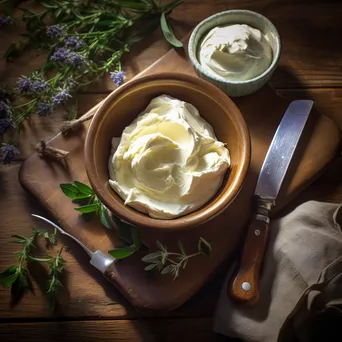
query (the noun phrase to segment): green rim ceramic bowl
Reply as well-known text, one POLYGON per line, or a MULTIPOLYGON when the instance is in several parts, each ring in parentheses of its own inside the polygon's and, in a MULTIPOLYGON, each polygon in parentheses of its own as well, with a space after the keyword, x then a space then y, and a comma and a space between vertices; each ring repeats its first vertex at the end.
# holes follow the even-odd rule
POLYGON ((234 97, 238 97, 254 93, 267 83, 277 66, 281 53, 281 40, 278 32, 275 26, 267 18, 260 14, 249 10, 238 9, 220 12, 209 17, 204 20, 197 25, 191 35, 188 45, 188 51, 191 62, 198 76, 210 82, 225 92, 229 96, 234 97), (212 29, 217 26, 231 25, 229 24, 245 24, 260 30, 269 40, 273 53, 273 59, 268 69, 258 76, 248 80, 240 81, 228 81, 215 76, 209 73, 203 69, 198 60, 198 49, 205 35, 212 29))

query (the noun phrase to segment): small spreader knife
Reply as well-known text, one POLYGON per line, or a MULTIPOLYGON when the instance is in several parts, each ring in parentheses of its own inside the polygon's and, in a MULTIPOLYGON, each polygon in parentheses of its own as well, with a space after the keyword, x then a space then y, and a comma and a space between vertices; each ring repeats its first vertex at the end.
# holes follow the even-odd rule
POLYGON ((84 250, 90 257, 90 264, 100 271, 111 283, 112 281, 110 278, 111 269, 115 260, 116 259, 112 257, 99 250, 93 252, 88 249, 84 244, 72 235, 68 233, 56 224, 44 217, 34 214, 31 215, 42 220, 48 223, 54 227, 62 234, 67 236, 72 239, 81 246, 84 250))
POLYGON ((274 207, 276 199, 294 152, 310 113, 314 102, 310 100, 294 100, 288 107, 280 123, 274 136, 261 169, 258 179, 253 198, 254 206, 253 215, 250 223, 247 229, 247 233, 243 248, 242 255, 237 268, 237 272, 233 276, 231 282, 228 282, 228 294, 234 299, 239 302, 247 302, 251 304, 257 303, 260 297, 259 286, 260 271, 268 241, 269 231, 269 212, 274 207))

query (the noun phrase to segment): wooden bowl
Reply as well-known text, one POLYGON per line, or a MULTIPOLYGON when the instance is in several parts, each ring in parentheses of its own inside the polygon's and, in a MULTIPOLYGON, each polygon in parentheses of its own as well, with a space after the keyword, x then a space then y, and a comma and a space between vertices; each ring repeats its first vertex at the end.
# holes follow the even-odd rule
POLYGON ((211 219, 227 208, 237 195, 244 181, 250 161, 250 137, 245 121, 241 113, 234 103, 220 90, 208 82, 197 77, 178 73, 161 73, 141 77, 127 83, 112 92, 103 102, 97 111, 90 125, 85 142, 85 162, 87 174, 92 187, 99 198, 111 212, 123 220, 139 227, 173 230, 182 229, 182 230, 197 226, 211 219), (129 125, 153 98, 162 94, 166 94, 192 104, 198 109, 201 116, 211 124, 218 139, 227 144, 231 159, 231 164, 221 187, 213 198, 198 210, 180 217, 171 220, 155 219, 124 204, 120 196, 110 187, 108 165, 112 137, 120 137, 124 128, 129 125))

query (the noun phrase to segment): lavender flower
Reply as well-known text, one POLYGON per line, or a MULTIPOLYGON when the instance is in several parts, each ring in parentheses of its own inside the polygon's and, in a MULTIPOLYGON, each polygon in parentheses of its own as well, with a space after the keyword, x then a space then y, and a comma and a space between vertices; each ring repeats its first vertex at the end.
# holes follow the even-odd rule
POLYGON ((64 34, 65 25, 57 24, 55 25, 49 26, 46 28, 46 32, 47 36, 53 39, 56 39, 62 37, 64 34))
POLYGON ((68 57, 69 59, 70 54, 69 50, 63 47, 59 47, 61 48, 56 49, 52 56, 51 55, 50 59, 57 62, 66 63, 68 62, 68 57))
POLYGON ((53 103, 56 105, 65 104, 65 103, 71 95, 67 92, 67 91, 63 90, 62 91, 55 95, 53 99, 53 103))
POLYGON ((24 76, 22 76, 17 80, 18 90, 20 94, 22 94, 30 91, 31 89, 31 81, 28 77, 24 76))
POLYGON ((36 108, 37 115, 42 117, 50 115, 53 113, 53 108, 51 104, 47 102, 42 102, 42 101, 37 103, 36 108))
POLYGON ((0 137, 4 135, 10 128, 14 127, 13 121, 9 118, 1 118, 0 121, 0 137))
POLYGON ((9 144, 3 144, 3 145, 0 150, 1 150, 2 154, 2 158, 3 164, 10 164, 12 160, 13 161, 16 156, 16 155, 20 154, 19 150, 14 146, 9 144))
POLYGON ((75 53, 71 53, 69 57, 69 60, 71 64, 75 67, 81 66, 82 65, 84 61, 84 57, 82 55, 75 53))
POLYGON ((44 81, 36 80, 31 85, 31 91, 35 93, 39 93, 47 91, 49 88, 49 84, 43 80, 44 81))
POLYGON ((85 45, 84 41, 80 39, 77 37, 67 37, 64 41, 64 46, 70 48, 74 50, 78 50, 85 45))
POLYGON ((0 17, 0 28, 7 26, 10 26, 13 22, 12 18, 8 16, 4 17, 0 17))
POLYGON ((10 107, 3 101, 0 101, 0 118, 2 119, 9 118, 11 113, 10 107))
POLYGON ((68 82, 68 87, 70 90, 74 90, 77 86, 77 83, 74 79, 70 78, 67 82, 68 82))
POLYGON ((122 71, 116 71, 114 72, 110 72, 110 76, 113 82, 116 86, 120 86, 124 81, 125 75, 124 77, 125 73, 122 71))

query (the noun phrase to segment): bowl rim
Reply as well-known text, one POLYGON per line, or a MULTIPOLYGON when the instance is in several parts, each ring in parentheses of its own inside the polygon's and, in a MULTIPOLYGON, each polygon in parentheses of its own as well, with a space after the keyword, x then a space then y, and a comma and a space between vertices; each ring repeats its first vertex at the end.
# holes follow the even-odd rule
POLYGON ((278 31, 276 27, 268 18, 261 14, 257 12, 249 10, 243 9, 233 9, 219 12, 212 15, 203 20, 195 27, 190 36, 188 44, 188 54, 191 62, 196 69, 210 79, 211 79, 222 84, 234 85, 238 85, 251 84, 256 83, 263 79, 273 72, 277 65, 279 61, 281 55, 282 47, 281 39, 278 31), (240 13, 244 13, 252 16, 257 17, 263 21, 267 22, 272 29, 275 33, 276 41, 277 39, 278 50, 275 56, 273 56, 272 62, 266 70, 262 73, 250 79, 241 81, 234 81, 224 80, 206 71, 201 65, 198 61, 197 56, 197 45, 195 50, 194 43, 195 37, 197 36, 200 29, 207 23, 214 20, 219 17, 229 14, 237 14, 240 13))
POLYGON ((245 120, 240 110, 230 98, 222 91, 210 83, 194 75, 176 72, 162 72, 138 77, 117 88, 103 100, 96 112, 91 122, 87 132, 84 147, 84 153, 85 167, 89 182, 102 203, 121 220, 141 228, 160 229, 167 231, 185 230, 194 228, 208 221, 220 213, 231 204, 241 189, 244 182, 250 165, 251 151, 251 143, 249 131, 245 120), (96 138, 98 125, 102 120, 104 115, 112 108, 112 104, 116 97, 121 95, 131 88, 144 83, 157 80, 168 80, 166 79, 178 80, 192 83, 198 85, 204 89, 209 88, 224 97, 232 109, 233 115, 238 118, 235 123, 238 130, 241 134, 243 143, 241 149, 242 160, 239 164, 237 173, 227 195, 214 206, 207 206, 206 204, 195 211, 185 215, 172 219, 155 219, 141 212, 134 212, 135 209, 130 207, 129 211, 110 196, 106 187, 99 178, 94 161, 95 152, 94 143, 96 138))

